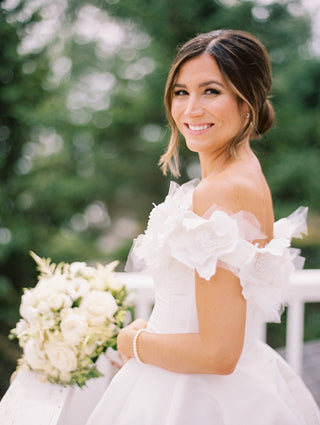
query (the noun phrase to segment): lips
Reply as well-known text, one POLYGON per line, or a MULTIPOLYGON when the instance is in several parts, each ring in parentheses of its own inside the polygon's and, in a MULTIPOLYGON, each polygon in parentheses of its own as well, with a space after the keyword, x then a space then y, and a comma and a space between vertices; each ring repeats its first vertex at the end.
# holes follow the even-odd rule
POLYGON ((204 132, 211 128, 214 124, 210 123, 211 124, 195 124, 185 123, 185 126, 189 132, 196 133, 204 132))

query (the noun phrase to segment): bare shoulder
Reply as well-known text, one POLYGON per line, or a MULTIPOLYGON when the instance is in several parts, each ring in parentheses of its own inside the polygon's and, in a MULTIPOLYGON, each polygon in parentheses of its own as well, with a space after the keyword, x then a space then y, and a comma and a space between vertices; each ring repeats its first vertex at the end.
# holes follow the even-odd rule
POLYGON ((268 235, 272 235, 273 217, 272 199, 269 188, 262 173, 257 173, 253 174, 249 173, 229 173, 222 173, 202 180, 194 191, 193 198, 193 208, 194 212, 201 216, 214 204, 228 211, 235 213, 243 210, 254 214, 260 223, 263 231, 268 235))
POLYGON ((202 180, 194 191, 193 202, 194 211, 201 216, 214 204, 233 212, 237 212, 244 209, 254 209, 252 204, 254 204, 262 200, 261 193, 256 188, 248 179, 238 178, 228 175, 221 175, 223 174, 202 180))

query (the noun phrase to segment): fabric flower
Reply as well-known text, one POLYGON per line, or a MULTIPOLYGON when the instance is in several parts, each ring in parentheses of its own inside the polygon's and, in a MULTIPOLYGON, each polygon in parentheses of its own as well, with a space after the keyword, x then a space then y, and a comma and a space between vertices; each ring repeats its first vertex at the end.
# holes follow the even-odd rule
POLYGON ((227 214, 221 211, 214 211, 209 219, 205 219, 196 215, 191 211, 187 211, 184 219, 182 223, 182 228, 177 228, 168 240, 168 245, 173 257, 187 265, 196 269, 200 276, 208 280, 215 274, 218 260, 224 254, 230 253, 235 247, 238 237, 238 229, 237 222, 227 214))
POLYGON ((244 263, 240 269, 239 274, 240 282, 243 288, 242 295, 248 300, 258 306, 263 315, 264 321, 270 321, 279 322, 280 318, 280 307, 285 301, 285 297, 283 289, 288 280, 290 270, 285 266, 288 259, 287 250, 289 243, 286 239, 274 239, 263 248, 256 247, 254 254, 251 258, 248 258, 246 263, 244 263))
POLYGON ((170 254, 166 248, 167 240, 171 233, 176 231, 177 226, 181 225, 185 212, 192 204, 192 192, 199 180, 195 179, 181 186, 171 181, 169 193, 165 199, 165 201, 154 207, 149 216, 148 225, 146 231, 135 240, 127 261, 126 271, 141 271, 144 269, 151 274, 155 268, 161 268, 169 259, 170 254))
POLYGON ((300 207, 286 218, 283 218, 274 223, 274 238, 285 238, 290 240, 294 237, 297 238, 301 238, 303 234, 307 234, 307 230, 306 219, 308 211, 308 207, 300 207))
POLYGON ((192 212, 192 197, 197 181, 192 181, 179 187, 175 182, 171 184, 169 193, 164 202, 152 210, 146 232, 136 239, 129 256, 126 271, 144 271, 150 274, 154 273, 157 278, 170 279, 172 274, 180 272, 183 265, 198 272, 200 276, 208 280, 215 274, 217 265, 233 272, 238 277, 243 288, 243 295, 251 306, 260 311, 265 320, 279 321, 281 307, 285 302, 285 289, 291 272, 296 268, 303 268, 303 259, 298 255, 299 251, 290 248, 291 237, 301 237, 301 233, 306 233, 306 220, 307 208, 302 207, 286 218, 274 223, 274 238, 263 248, 254 245, 254 241, 262 241, 266 238, 256 217, 249 211, 231 212, 213 204, 202 217, 192 212), (170 267, 170 276, 167 274, 170 267))

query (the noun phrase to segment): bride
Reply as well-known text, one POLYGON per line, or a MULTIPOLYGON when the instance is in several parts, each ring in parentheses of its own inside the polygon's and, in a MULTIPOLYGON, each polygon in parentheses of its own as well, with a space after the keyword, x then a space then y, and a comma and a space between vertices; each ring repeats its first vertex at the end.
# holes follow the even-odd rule
POLYGON ((274 122, 274 113, 268 98, 272 83, 270 62, 262 44, 249 33, 231 30, 221 30, 199 35, 185 44, 179 51, 170 71, 166 87, 165 102, 172 134, 168 149, 160 160, 165 175, 168 167, 174 175, 178 175, 178 140, 180 131, 188 148, 198 154, 202 172, 201 180, 189 182, 181 186, 172 185, 164 202, 152 210, 146 232, 137 238, 130 256, 135 270, 143 270, 152 275, 155 284, 156 304, 148 322, 138 319, 121 331, 118 337, 118 349, 125 364, 115 376, 88 420, 87 425, 192 425, 196 424, 233 425, 320 425, 318 409, 311 395, 301 380, 271 348, 257 339, 256 329, 260 321, 279 321, 288 277, 301 258, 289 247, 291 238, 305 232, 305 209, 301 208, 287 218, 274 223, 271 194, 257 158, 251 149, 249 140, 257 138, 269 130, 274 122))

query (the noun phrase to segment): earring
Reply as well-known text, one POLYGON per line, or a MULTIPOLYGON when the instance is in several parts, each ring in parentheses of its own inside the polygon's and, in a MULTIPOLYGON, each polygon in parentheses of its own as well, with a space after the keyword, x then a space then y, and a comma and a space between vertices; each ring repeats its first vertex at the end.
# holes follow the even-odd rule
POLYGON ((246 118, 249 119, 250 117, 250 113, 248 111, 246 114, 246 118))

